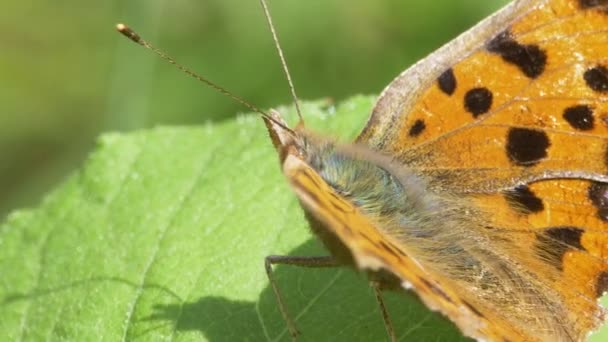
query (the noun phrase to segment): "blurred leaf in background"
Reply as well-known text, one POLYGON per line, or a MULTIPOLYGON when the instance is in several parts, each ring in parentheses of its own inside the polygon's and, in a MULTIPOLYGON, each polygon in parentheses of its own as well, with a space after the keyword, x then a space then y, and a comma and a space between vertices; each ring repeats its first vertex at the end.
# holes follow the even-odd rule
MULTIPOLYGON (((277 106, 291 101, 258 1, 254 0, 63 1, 58 3, 36 0, 4 2, 0 23, 0 73, 4 80, 0 103, 0 216, 17 207, 36 205, 41 195, 79 165, 100 132, 129 130, 161 124, 186 125, 225 119, 243 110, 237 104, 181 74, 144 50, 127 41, 112 31, 115 23, 125 21, 149 40, 170 53, 179 61, 261 107, 277 106)), ((377 94, 402 70, 503 5, 506 1, 422 1, 283 0, 271 2, 271 9, 299 95, 302 99, 330 98, 338 101, 354 94, 377 94)))

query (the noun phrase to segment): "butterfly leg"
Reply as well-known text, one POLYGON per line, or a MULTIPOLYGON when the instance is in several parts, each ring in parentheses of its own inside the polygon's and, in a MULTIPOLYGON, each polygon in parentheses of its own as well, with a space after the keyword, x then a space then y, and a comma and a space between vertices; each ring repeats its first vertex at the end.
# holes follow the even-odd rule
POLYGON ((311 268, 325 268, 342 266, 333 257, 329 256, 309 257, 287 256, 272 255, 265 258, 265 267, 268 278, 276 298, 280 310, 284 320, 285 320, 289 331, 294 341, 299 333, 289 314, 286 306, 283 300, 279 287, 278 287, 274 278, 272 266, 280 264, 311 268))
POLYGON ((376 300, 380 309, 385 327, 386 330, 389 337, 392 342, 396 342, 397 341, 392 323, 389 316, 387 308, 383 299, 382 293, 382 289, 381 285, 377 282, 372 281, 370 284, 374 290, 376 300))

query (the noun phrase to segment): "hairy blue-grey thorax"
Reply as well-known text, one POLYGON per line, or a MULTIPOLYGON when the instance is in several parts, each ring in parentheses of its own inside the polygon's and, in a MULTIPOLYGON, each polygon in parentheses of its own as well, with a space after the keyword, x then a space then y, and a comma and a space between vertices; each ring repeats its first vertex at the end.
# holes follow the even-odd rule
POLYGON ((445 209, 432 194, 425 191, 423 179, 414 174, 403 171, 398 174, 390 168, 390 159, 381 161, 371 160, 359 150, 342 150, 329 142, 311 142, 305 141, 304 145, 306 161, 336 192, 349 201, 367 215, 393 223, 406 229, 400 233, 421 237, 429 237, 433 232, 422 228, 420 223, 428 215, 436 215, 436 211, 445 209))

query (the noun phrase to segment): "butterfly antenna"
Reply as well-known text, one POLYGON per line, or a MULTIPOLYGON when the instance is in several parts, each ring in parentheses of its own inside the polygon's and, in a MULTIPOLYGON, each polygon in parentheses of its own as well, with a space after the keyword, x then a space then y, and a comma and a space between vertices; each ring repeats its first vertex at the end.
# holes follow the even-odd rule
POLYGON ((279 41, 278 36, 275 29, 266 0, 260 0, 270 31, 271 32, 275 47, 278 53, 285 76, 288 82, 291 94, 296 110, 299 120, 299 125, 303 125, 304 122, 293 82, 279 41))
POLYGON ((116 24, 116 29, 123 35, 132 41, 150 50, 166 61, 173 65, 186 74, 197 80, 202 82, 224 95, 243 105, 251 111, 259 113, 265 118, 269 120, 288 131, 292 133, 294 131, 274 118, 268 113, 263 111, 247 101, 204 77, 185 67, 178 63, 171 57, 161 50, 152 45, 144 39, 132 29, 123 23, 116 24))

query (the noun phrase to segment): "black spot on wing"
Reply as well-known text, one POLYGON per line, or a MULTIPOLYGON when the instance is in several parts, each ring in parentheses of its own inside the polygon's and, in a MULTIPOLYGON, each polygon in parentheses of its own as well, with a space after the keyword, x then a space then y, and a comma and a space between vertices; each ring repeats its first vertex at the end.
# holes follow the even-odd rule
POLYGON ((424 130, 426 127, 426 126, 425 122, 421 119, 417 119, 414 123, 410 128, 409 133, 408 133, 410 137, 416 137, 420 135, 424 130))
POLYGON ((553 228, 549 228, 545 230, 545 234, 549 236, 553 239, 560 242, 573 248, 580 249, 584 249, 580 243, 581 238, 583 231, 582 229, 574 227, 555 227, 553 228))
POLYGON ((480 87, 478 88, 474 88, 470 90, 465 94, 464 101, 464 106, 466 111, 472 114, 474 118, 478 117, 478 116, 488 112, 491 107, 493 99, 493 95, 491 91, 484 87, 480 87))
POLYGON ((441 91, 448 95, 452 95, 455 91, 457 86, 457 82, 452 68, 449 68, 440 75, 437 81, 439 87, 441 91))
POLYGON ((582 229, 575 227, 564 226, 562 227, 554 227, 545 229, 543 232, 536 234, 536 242, 535 246, 537 254, 543 259, 549 262, 560 270, 563 270, 563 258, 566 253, 571 250, 584 250, 584 248, 581 244, 582 229))
POLYGON ((588 196, 593 204, 597 209, 597 214, 600 219, 608 223, 608 183, 592 182, 588 190, 588 196))
POLYGON ((578 0, 579 4, 582 9, 587 9, 602 6, 608 5, 608 0, 578 0))
POLYGON ((531 44, 527 45, 521 44, 514 40, 512 34, 508 31, 504 31, 488 42, 486 46, 488 51, 497 54, 501 56, 503 60, 518 67, 528 78, 536 78, 542 74, 545 69, 547 58, 546 52, 536 45, 531 44))
POLYGON ((586 105, 577 105, 565 109, 563 115, 564 119, 574 128, 578 130, 585 131, 593 129, 594 125, 594 120, 593 111, 590 106, 586 105))
POLYGON ((602 296, 604 293, 608 292, 608 271, 602 271, 598 276, 596 282, 596 294, 598 298, 602 296))
POLYGON ((587 85, 593 90, 597 92, 608 92, 608 70, 604 65, 599 65, 586 70, 583 77, 587 85))
POLYGON ((514 209, 523 214, 527 214, 540 212, 544 210, 544 205, 541 199, 536 196, 533 191, 530 190, 528 186, 518 186, 512 190, 506 191, 504 195, 508 202, 514 209))
POLYGON ((521 166, 533 166, 538 163, 541 159, 547 157, 547 150, 550 145, 549 138, 545 132, 538 130, 523 128, 511 128, 508 133, 507 138, 506 153, 510 160, 515 164, 521 166))

